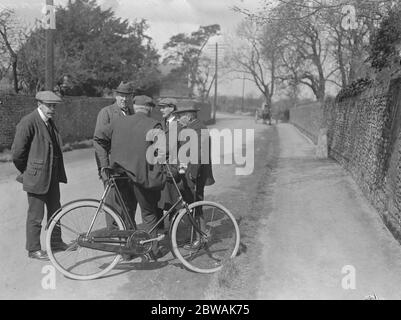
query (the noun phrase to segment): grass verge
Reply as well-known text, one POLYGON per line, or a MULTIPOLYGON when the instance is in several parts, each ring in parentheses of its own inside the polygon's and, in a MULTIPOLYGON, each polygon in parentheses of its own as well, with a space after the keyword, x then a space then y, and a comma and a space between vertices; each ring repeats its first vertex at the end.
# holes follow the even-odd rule
MULTIPOLYGON (((259 281, 259 276, 266 272, 260 259, 260 253, 263 248, 263 244, 259 239, 259 234, 261 226, 260 219, 268 217, 272 209, 270 203, 274 190, 272 190, 272 180, 274 179, 272 172, 276 166, 278 147, 278 139, 275 127, 269 127, 266 131, 265 140, 261 140, 255 141, 255 145, 257 145, 261 148, 255 156, 255 170, 252 176, 245 177, 241 179, 240 186, 234 188, 222 198, 232 205, 229 207, 236 208, 232 213, 236 216, 240 231, 240 245, 239 252, 235 258, 224 266, 222 270, 214 274, 204 295, 204 300, 242 300, 255 299, 257 292, 259 281)), ((219 199, 211 199, 209 200, 219 202, 219 199)))

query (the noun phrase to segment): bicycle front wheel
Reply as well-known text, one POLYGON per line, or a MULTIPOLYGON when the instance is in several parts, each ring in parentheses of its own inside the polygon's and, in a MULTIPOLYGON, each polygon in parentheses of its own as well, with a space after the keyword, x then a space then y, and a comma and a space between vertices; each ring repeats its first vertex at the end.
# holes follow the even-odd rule
POLYGON ((122 256, 113 252, 106 252, 80 246, 78 242, 79 237, 86 234, 92 225, 90 236, 98 232, 112 229, 115 230, 125 230, 125 226, 120 217, 107 205, 103 205, 96 216, 100 203, 98 200, 80 200, 68 204, 59 211, 50 223, 46 236, 46 245, 48 254, 51 261, 58 271, 70 278, 78 280, 89 280, 99 278, 114 268, 122 256), (63 250, 60 250, 60 243, 64 246, 63 250))
POLYGON ((219 204, 207 201, 200 201, 189 205, 189 210, 184 209, 179 212, 172 226, 171 239, 173 252, 186 268, 199 273, 212 273, 221 269, 225 263, 236 256, 239 247, 240 239, 239 227, 233 215, 225 208, 219 204))

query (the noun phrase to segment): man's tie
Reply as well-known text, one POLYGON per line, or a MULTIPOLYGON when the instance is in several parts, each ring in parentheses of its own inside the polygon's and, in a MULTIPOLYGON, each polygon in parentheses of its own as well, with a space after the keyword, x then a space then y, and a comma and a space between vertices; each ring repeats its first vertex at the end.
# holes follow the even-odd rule
POLYGON ((47 128, 51 138, 54 150, 54 156, 58 157, 61 156, 61 152, 56 135, 55 134, 54 127, 50 120, 46 122, 47 128))

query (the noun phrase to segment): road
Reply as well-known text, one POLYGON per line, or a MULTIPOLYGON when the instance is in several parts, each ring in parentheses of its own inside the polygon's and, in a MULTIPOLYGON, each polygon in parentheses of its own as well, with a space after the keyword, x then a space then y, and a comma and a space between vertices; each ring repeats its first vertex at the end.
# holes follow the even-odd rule
MULTIPOLYGON (((192 273, 182 268, 179 262, 169 254, 161 262, 146 264, 142 264, 137 260, 119 265, 112 272, 102 279, 85 282, 69 280, 60 274, 56 273, 56 289, 43 290, 42 281, 47 274, 46 267, 48 263, 28 259, 25 249, 25 225, 27 205, 26 195, 15 180, 16 172, 11 163, 0 164, 0 259, 1 263, 0 288, 0 298, 15 299, 205 299, 207 290, 213 280, 213 276, 192 273)), ((70 151, 64 154, 67 174, 69 183, 61 186, 61 202, 65 203, 80 198, 100 198, 102 191, 102 186, 98 179, 92 149, 70 151)), ((232 205, 220 195, 240 184, 240 177, 235 176, 235 164, 230 165, 214 165, 214 173, 217 184, 206 189, 206 198, 218 201, 230 209, 232 205)), ((246 128, 254 129, 257 139, 264 136, 267 130, 266 126, 260 124, 256 126, 251 118, 243 118, 233 115, 218 115, 217 125, 210 127, 220 129, 227 128, 231 129, 246 128)), ((233 152, 242 152, 242 145, 233 152)), ((44 231, 42 237, 42 246, 44 246, 44 231)), ((241 215, 232 208, 236 216, 241 215)), ((223 150, 222 154, 228 152, 223 150)))
MULTIPOLYGON (((255 149, 255 165, 253 174, 245 176, 235 176, 235 165, 214 165, 216 184, 207 188, 206 198, 221 203, 230 209, 239 221, 241 233, 241 251, 232 266, 215 275, 202 275, 186 271, 170 254, 157 263, 141 264, 137 261, 121 264, 106 277, 92 281, 72 281, 56 273, 56 289, 42 289, 43 269, 48 263, 29 260, 24 249, 25 235, 26 196, 15 179, 15 171, 11 164, 0 164, 0 259, 1 263, 0 288, 0 298, 17 299, 170 299, 178 300, 195 299, 363 299, 374 294, 381 299, 401 299, 401 247, 385 227, 374 209, 370 206, 346 171, 332 160, 317 160, 314 155, 315 149, 312 143, 290 124, 281 124, 270 127, 262 124, 255 124, 252 118, 232 115, 218 115, 217 129, 255 129, 254 145, 255 149)), ((62 203, 79 198, 98 198, 102 191, 94 164, 92 149, 69 152, 64 155, 69 183, 61 186, 62 203)), ((243 152, 241 146, 233 151, 237 154, 243 152)))

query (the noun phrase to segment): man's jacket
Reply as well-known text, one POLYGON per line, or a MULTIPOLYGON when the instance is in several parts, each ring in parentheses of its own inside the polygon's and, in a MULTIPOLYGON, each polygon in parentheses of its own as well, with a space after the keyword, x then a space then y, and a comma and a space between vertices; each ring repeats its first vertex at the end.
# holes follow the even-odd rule
POLYGON ((146 157, 147 149, 152 145, 152 141, 147 141, 146 137, 149 131, 157 127, 161 127, 160 123, 143 113, 139 112, 129 117, 121 117, 115 120, 104 130, 95 131, 95 135, 94 139, 100 147, 98 153, 100 167, 105 167, 117 165, 125 169, 134 182, 144 188, 161 190, 165 184, 166 178, 166 174, 161 165, 149 163, 146 157), (110 162, 107 154, 110 153, 110 162))
POLYGON ((197 179, 201 185, 205 186, 209 186, 214 184, 215 182, 212 171, 211 152, 211 145, 210 136, 208 133, 208 129, 204 123, 197 118, 188 124, 187 128, 196 131, 198 139, 198 163, 196 164, 189 163, 187 172, 191 176, 192 180, 197 179), (202 163, 202 153, 204 154, 207 161, 207 163, 202 163), (202 135, 202 131, 206 133, 202 135))
MULTIPOLYGON (((60 136, 52 120, 48 120, 53 127, 57 142, 57 145, 53 145, 50 134, 37 109, 21 119, 17 126, 14 141, 12 147, 12 153, 13 161, 16 167, 21 173, 23 185, 23 190, 30 193, 39 194, 45 194, 48 192, 53 169, 53 154, 56 148, 60 148, 62 144, 60 136)), ((67 179, 63 161, 62 152, 61 157, 58 162, 57 177, 58 182, 67 183, 67 179)))
MULTIPOLYGON (((124 117, 127 115, 131 115, 134 113, 132 109, 128 108, 128 113, 125 115, 119 106, 115 103, 105 107, 101 109, 97 117, 95 132, 100 132, 106 129, 114 120, 124 117)), ((100 167, 99 157, 98 153, 103 151, 102 150, 98 151, 101 147, 96 141, 96 139, 94 139, 95 158, 99 169, 100 167)))

